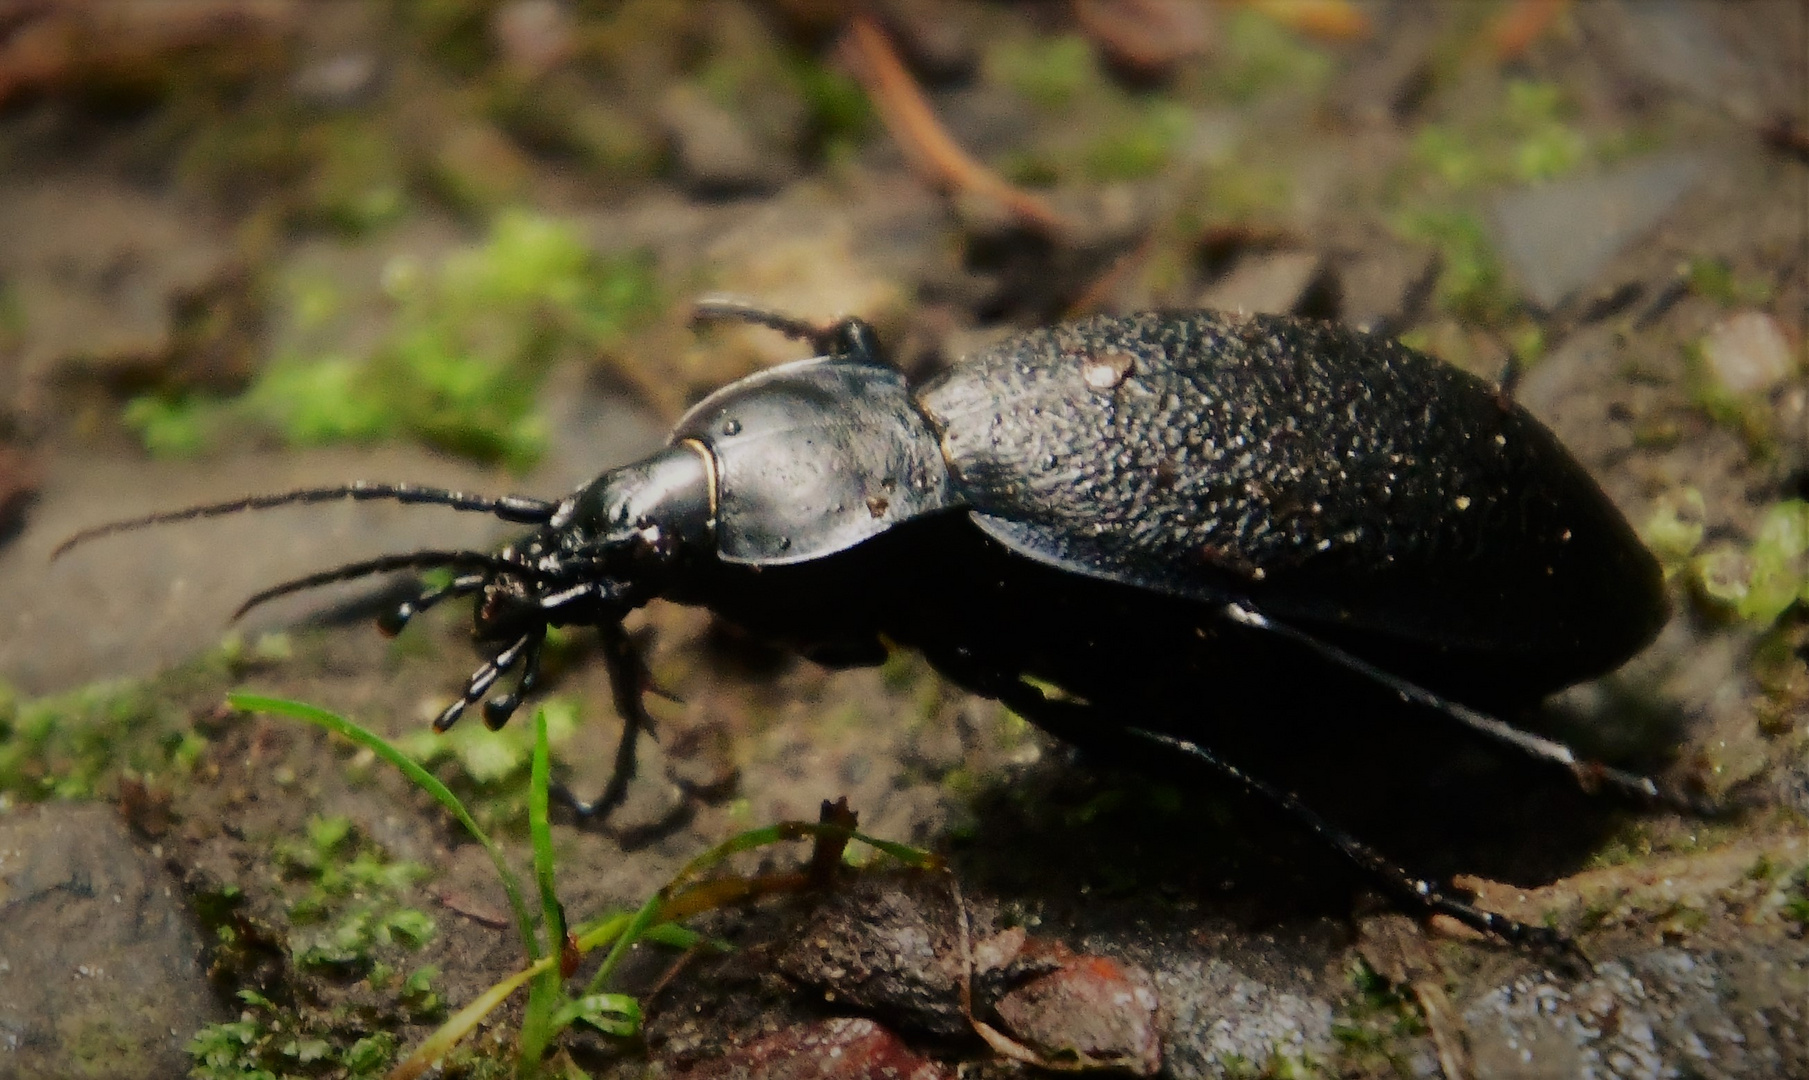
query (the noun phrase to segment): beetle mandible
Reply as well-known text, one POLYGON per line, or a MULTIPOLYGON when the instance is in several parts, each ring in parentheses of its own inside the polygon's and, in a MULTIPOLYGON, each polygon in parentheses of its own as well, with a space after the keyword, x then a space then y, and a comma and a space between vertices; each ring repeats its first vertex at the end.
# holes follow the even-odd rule
POLYGON ((1484 712, 1522 705, 1618 666, 1654 638, 1669 613, 1659 565, 1604 494, 1547 429, 1490 384, 1382 337, 1303 319, 1196 312, 1102 317, 1020 333, 915 388, 884 359, 871 328, 856 318, 820 325, 729 302, 703 302, 698 317, 747 319, 809 343, 820 355, 763 371, 716 391, 685 413, 663 449, 554 501, 369 482, 259 496, 96 526, 60 546, 146 525, 304 502, 377 498, 489 513, 537 529, 498 552, 417 550, 292 579, 253 596, 242 609, 314 586, 398 569, 452 568, 451 583, 423 591, 383 617, 390 632, 444 599, 475 594, 474 635, 494 651, 434 724, 443 731, 480 700, 485 722, 500 727, 535 686, 547 628, 577 623, 598 628, 624 732, 602 808, 621 799, 647 717, 641 699, 646 680, 623 618, 655 597, 699 605, 828 664, 877 664, 892 642, 919 649, 943 676, 1090 750, 1124 742, 1200 765, 1279 806, 1410 904, 1512 939, 1542 935, 1406 874, 1275 786, 1214 751, 1211 724, 1177 706, 1237 667, 1214 654, 1257 646, 1344 672, 1526 754, 1638 799, 1661 798, 1652 780, 1597 764, 1484 712), (498 680, 517 668, 514 689, 491 695, 498 680))

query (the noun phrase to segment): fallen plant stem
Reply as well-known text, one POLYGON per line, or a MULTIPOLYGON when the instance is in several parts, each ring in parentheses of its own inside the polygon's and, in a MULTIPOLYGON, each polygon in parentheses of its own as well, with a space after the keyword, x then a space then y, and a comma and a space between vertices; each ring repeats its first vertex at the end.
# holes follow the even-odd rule
POLYGON ((1547 33, 1569 5, 1571 0, 1517 0, 1496 16, 1489 27, 1488 36, 1496 61, 1504 63, 1515 61, 1523 56, 1537 40, 1547 33))
POLYGON ((1324 40, 1347 41, 1367 37, 1372 29, 1368 16, 1351 0, 1235 0, 1286 27, 1324 40))
POLYGON ((1070 232, 1069 223, 1042 199, 1019 188, 969 155, 941 124, 925 96, 878 25, 868 15, 858 13, 851 17, 845 43, 853 58, 856 75, 868 91, 885 126, 913 165, 932 183, 946 190, 978 196, 993 201, 1021 222, 1047 234, 1070 232))

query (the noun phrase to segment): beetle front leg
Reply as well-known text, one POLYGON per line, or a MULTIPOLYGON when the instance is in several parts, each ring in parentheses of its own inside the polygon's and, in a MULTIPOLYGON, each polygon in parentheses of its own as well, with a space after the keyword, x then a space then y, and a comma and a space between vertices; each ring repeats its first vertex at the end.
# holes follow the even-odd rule
POLYGON ((485 725, 492 730, 498 730, 506 723, 523 701, 538 685, 541 653, 546 639, 546 631, 544 627, 530 639, 523 661, 523 672, 514 690, 507 694, 492 698, 484 702, 482 712, 485 725))
POLYGON ((600 624, 598 628, 615 707, 623 723, 611 775, 601 795, 593 801, 585 802, 566 789, 560 788, 561 797, 582 821, 604 818, 625 800, 629 783, 636 772, 636 747, 641 734, 654 735, 655 723, 643 704, 648 683, 646 666, 632 638, 620 622, 600 624))
MULTIPOLYGON (((523 636, 482 665, 472 674, 459 698, 446 707, 433 722, 434 730, 443 733, 450 729, 470 706, 483 699, 497 680, 514 666, 531 647, 537 650, 537 635, 529 634, 523 636)), ((539 636, 544 637, 544 627, 539 636)))

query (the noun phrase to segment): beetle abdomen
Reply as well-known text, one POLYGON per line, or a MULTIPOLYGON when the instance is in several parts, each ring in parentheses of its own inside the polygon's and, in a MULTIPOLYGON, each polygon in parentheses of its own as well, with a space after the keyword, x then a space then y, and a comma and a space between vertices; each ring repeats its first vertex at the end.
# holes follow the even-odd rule
POLYGON ((1531 662, 1529 693, 1538 693, 1614 667, 1653 636, 1667 613, 1658 567, 1607 498, 1543 425, 1480 380, 1388 340, 1326 324, 1204 313, 1092 319, 1020 335, 960 365, 921 391, 918 399, 938 430, 953 484, 982 527, 1023 554, 1082 572, 1203 600, 1245 599, 1271 613, 1340 634, 1379 634, 1419 648, 1531 662))

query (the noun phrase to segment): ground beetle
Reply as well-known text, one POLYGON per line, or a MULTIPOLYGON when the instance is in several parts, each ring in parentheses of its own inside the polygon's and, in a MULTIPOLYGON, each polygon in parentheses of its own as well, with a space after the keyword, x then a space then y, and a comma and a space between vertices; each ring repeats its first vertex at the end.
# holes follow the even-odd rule
POLYGON ((97 527, 62 545, 149 524, 338 498, 399 500, 488 513, 539 528, 500 552, 418 551, 361 562, 290 581, 255 595, 245 606, 331 582, 408 568, 452 568, 451 582, 422 592, 384 618, 390 631, 445 598, 475 593, 475 636, 496 650, 435 724, 443 730, 479 700, 487 723, 501 726, 534 686, 547 627, 581 623, 599 628, 625 733, 603 807, 620 799, 631 771, 646 679, 622 619, 654 597, 700 605, 828 664, 879 663, 891 642, 917 648, 942 675, 1087 749, 1137 746, 1205 767, 1279 806, 1411 904, 1517 940, 1540 932, 1478 909, 1402 871, 1218 750, 1213 706, 1255 661, 1353 678, 1602 786, 1647 799, 1660 797, 1651 780, 1590 762, 1490 715, 1615 668, 1653 638, 1669 613, 1660 568, 1607 498, 1552 434, 1496 387, 1382 337, 1301 319, 1194 312, 1102 317, 1017 334, 916 388, 883 359, 870 327, 855 318, 821 326, 725 301, 700 305, 700 318, 743 318, 806 341, 821 355, 769 369, 714 392, 681 418, 666 448, 555 501, 370 483, 258 496, 97 527), (515 689, 489 697, 496 680, 519 667, 515 689))

